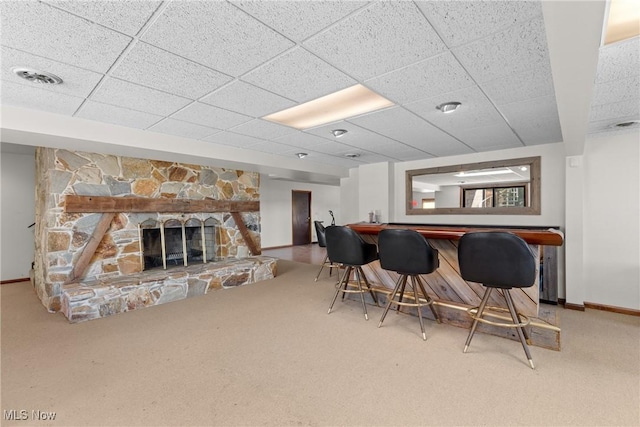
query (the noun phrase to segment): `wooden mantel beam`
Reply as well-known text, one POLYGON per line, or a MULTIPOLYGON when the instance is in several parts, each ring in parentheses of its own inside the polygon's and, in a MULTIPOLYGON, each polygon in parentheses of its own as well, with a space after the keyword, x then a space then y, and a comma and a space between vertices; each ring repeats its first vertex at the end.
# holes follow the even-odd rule
POLYGON ((256 212, 260 210, 260 201, 236 201, 207 199, 203 200, 179 199, 157 199, 134 197, 85 196, 67 195, 64 202, 64 211, 68 213, 119 213, 123 212, 130 213, 200 213, 205 212, 209 213, 222 212, 256 212))

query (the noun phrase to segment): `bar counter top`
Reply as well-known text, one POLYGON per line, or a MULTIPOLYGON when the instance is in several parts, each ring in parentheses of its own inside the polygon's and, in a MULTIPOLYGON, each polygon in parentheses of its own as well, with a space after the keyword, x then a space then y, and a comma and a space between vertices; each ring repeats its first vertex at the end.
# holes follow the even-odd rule
POLYGON ((564 239, 563 233, 559 230, 555 228, 535 227, 514 227, 492 226, 439 225, 421 224, 399 223, 370 223, 362 222, 358 223, 348 224, 349 227, 361 234, 366 235, 377 235, 381 230, 388 229, 411 229, 416 231, 428 239, 436 239, 457 240, 463 235, 468 232, 479 231, 502 231, 511 232, 523 238, 527 243, 548 246, 562 246, 564 239))

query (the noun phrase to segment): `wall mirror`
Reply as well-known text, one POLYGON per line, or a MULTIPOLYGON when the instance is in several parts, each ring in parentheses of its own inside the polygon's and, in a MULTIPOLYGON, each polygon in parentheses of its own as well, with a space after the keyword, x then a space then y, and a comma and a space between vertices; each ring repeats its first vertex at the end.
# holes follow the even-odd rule
POLYGON ((523 158, 456 165, 406 171, 406 215, 447 214, 465 214, 540 215, 540 157, 523 158))

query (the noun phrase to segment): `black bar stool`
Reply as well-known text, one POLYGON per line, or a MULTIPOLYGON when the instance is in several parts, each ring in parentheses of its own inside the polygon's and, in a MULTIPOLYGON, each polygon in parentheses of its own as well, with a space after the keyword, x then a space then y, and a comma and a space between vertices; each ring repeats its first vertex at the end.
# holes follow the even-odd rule
MULTIPOLYGON (((320 247, 326 248, 326 235, 325 230, 326 230, 321 221, 314 221, 318 245, 320 247)), ((327 252, 320 269, 315 279, 316 283, 324 267, 329 267, 329 273, 331 277, 333 268, 338 268, 339 270, 339 265, 334 263, 330 260, 327 252)))
POLYGON ((376 244, 366 243, 359 234, 350 228, 345 226, 328 226, 325 230, 328 258, 333 262, 340 264, 345 267, 345 271, 340 280, 336 285, 336 292, 327 313, 331 313, 332 309, 339 294, 343 292, 343 298, 346 293, 359 293, 361 298, 365 319, 368 320, 368 316, 363 293, 368 292, 370 293, 377 306, 378 304, 377 298, 370 285, 361 267, 366 264, 378 259, 377 249, 376 244), (356 289, 349 289, 353 286, 349 282, 352 270, 354 272, 356 289))
POLYGON ((420 234, 414 230, 390 229, 381 230, 378 236, 378 245, 380 264, 383 269, 397 272, 400 276, 393 291, 390 295, 386 306, 379 323, 378 327, 381 326, 392 304, 396 304, 399 312, 401 306, 413 306, 417 309, 423 340, 426 340, 426 336, 420 307, 429 306, 437 322, 441 323, 439 317, 433 306, 434 301, 430 298, 425 290, 420 274, 430 274, 439 267, 438 251, 430 246, 427 240, 420 234), (403 302, 408 277, 411 277, 411 286, 413 290, 414 302, 403 302), (419 289, 426 302, 422 302, 418 293, 419 289))
POLYGON ((496 326, 515 328, 519 337, 531 368, 535 369, 528 346, 529 338, 524 327, 529 324, 529 319, 524 315, 517 313, 509 289, 531 287, 536 281, 536 265, 535 258, 526 242, 516 234, 505 232, 471 232, 464 235, 459 239, 458 254, 461 275, 464 280, 481 283, 486 289, 479 307, 468 309, 469 313, 474 320, 464 348, 465 354, 469 346, 479 322, 490 324, 496 326), (512 323, 491 321, 482 317, 486 308, 492 311, 509 312, 513 321, 512 323), (487 302, 492 292, 496 287, 501 289, 507 304, 508 310, 501 307, 488 307, 487 302))

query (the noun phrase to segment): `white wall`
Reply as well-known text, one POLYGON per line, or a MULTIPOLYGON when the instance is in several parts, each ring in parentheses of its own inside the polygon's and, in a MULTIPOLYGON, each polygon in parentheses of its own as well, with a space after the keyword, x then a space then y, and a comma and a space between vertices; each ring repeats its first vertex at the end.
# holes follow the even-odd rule
POLYGON ((393 209, 392 185, 393 167, 387 161, 382 163, 370 164, 364 165, 359 167, 359 187, 358 220, 354 222, 364 221, 368 221, 369 217, 369 211, 379 215, 379 222, 389 222, 390 213, 393 209))
POLYGON ((640 136, 637 132, 620 135, 588 140, 585 147, 584 162, 585 173, 584 198, 584 276, 584 301, 589 302, 640 310, 640 136))
POLYGON ((2 153, 0 161, 1 190, 0 197, 1 206, 0 233, 1 248, 0 253, 0 280, 10 280, 24 278, 28 278, 34 256, 34 241, 33 228, 26 228, 35 221, 35 159, 33 155, 2 153))
POLYGON ((349 170, 349 177, 345 178, 341 178, 340 191, 341 221, 337 224, 348 224, 358 222, 364 220, 361 216, 359 210, 359 202, 360 198, 359 193, 359 168, 353 168, 349 170))
MULTIPOLYGON (((331 225, 331 217, 328 211, 332 210, 336 219, 336 224, 341 224, 341 206, 340 187, 326 185, 302 183, 272 179, 265 175, 261 175, 260 188, 261 241, 262 248, 292 245, 292 190, 311 191, 311 221, 317 220, 324 221, 324 226, 331 225)), ((315 230, 312 224, 312 241, 316 241, 315 230)))
POLYGON ((440 190, 435 192, 435 208, 443 208, 460 207, 460 187, 451 185, 452 186, 440 186, 440 190))

